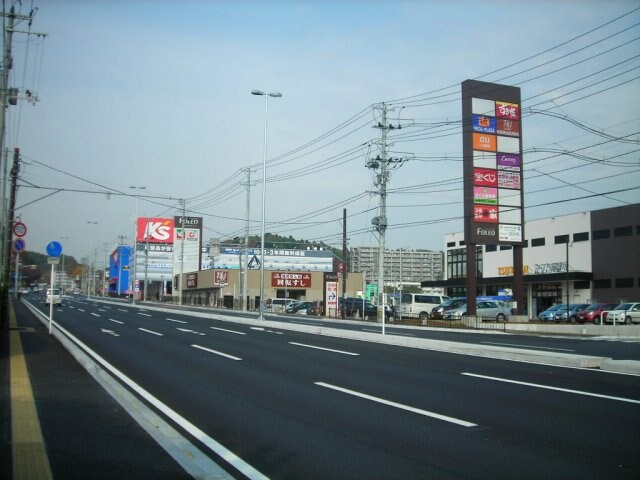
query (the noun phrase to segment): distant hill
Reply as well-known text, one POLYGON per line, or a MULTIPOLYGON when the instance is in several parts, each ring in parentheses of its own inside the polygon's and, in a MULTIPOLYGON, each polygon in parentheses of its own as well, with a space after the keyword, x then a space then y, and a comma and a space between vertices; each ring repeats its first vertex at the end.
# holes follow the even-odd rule
MULTIPOLYGON (((34 282, 48 282, 50 278, 51 267, 48 263, 48 256, 40 253, 25 251, 20 254, 21 276, 25 279, 25 283, 30 284, 34 282)), ((77 262, 73 256, 64 255, 59 266, 70 276, 81 275, 82 269, 82 265, 77 262)))

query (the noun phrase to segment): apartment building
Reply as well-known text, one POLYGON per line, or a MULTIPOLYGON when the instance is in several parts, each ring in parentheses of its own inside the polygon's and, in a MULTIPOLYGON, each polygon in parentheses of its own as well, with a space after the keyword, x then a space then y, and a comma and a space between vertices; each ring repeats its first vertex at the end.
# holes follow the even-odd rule
MULTIPOLYGON (((397 284, 401 282, 405 284, 415 283, 419 285, 421 281, 443 279, 443 252, 418 249, 384 249, 384 272, 385 284, 397 284)), ((362 273, 368 282, 376 282, 378 275, 378 263, 379 247, 362 246, 350 248, 351 271, 362 273)))

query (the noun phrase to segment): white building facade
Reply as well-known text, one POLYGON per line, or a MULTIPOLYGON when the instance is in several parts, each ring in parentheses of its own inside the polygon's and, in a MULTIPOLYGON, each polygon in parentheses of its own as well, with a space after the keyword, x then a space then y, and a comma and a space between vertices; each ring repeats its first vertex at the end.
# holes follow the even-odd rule
MULTIPOLYGON (((535 318, 539 312, 556 303, 582 303, 640 301, 640 219, 640 203, 617 208, 553 217, 525 222, 525 244, 523 250, 523 269, 526 292, 525 308, 530 318, 535 318)), ((510 291, 513 281, 513 254, 511 246, 477 245, 478 295, 497 295, 499 291, 510 291)), ((439 283, 449 296, 466 296, 466 245, 463 231, 445 235, 445 260, 446 264, 444 281, 439 283)), ((422 286, 436 286, 437 282, 425 281, 422 286)))

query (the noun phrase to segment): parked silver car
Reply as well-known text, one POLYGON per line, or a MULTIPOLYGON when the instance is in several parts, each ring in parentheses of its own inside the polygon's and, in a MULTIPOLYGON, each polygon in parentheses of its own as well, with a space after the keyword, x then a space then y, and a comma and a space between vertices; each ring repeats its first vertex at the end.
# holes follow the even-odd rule
POLYGON ((543 321, 555 321, 555 315, 558 310, 564 308, 566 309, 566 304, 556 304, 541 312, 538 315, 539 320, 543 321))
POLYGON ((627 324, 636 323, 640 323, 640 302, 627 302, 619 305, 609 312, 605 320, 608 323, 623 323, 627 324))
MULTIPOLYGON (((479 301, 476 304, 476 315, 484 319, 488 319, 500 321, 505 321, 510 316, 510 308, 497 301, 491 300, 479 301)), ((467 305, 465 304, 461 306, 444 312, 444 319, 449 320, 458 320, 467 314, 467 305)))
POLYGON ((564 322, 568 321, 572 323, 576 322, 578 318, 578 314, 583 310, 589 307, 589 304, 571 304, 563 308, 556 310, 555 315, 555 322, 564 322))

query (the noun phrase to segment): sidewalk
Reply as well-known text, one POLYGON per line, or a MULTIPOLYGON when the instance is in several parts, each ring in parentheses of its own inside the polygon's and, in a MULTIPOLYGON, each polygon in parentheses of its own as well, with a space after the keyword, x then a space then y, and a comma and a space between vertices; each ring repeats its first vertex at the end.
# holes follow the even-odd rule
POLYGON ((22 303, 11 299, 10 317, 0 332, 0 377, 2 384, 0 391, 0 480, 57 478, 62 479, 131 480, 184 479, 191 478, 124 410, 59 343, 22 303), (12 430, 12 413, 18 428, 12 430), (35 460, 38 452, 42 453, 41 462, 35 460), (19 369, 21 361, 27 367, 23 370, 19 369), (30 397, 35 408, 29 409, 30 397))

